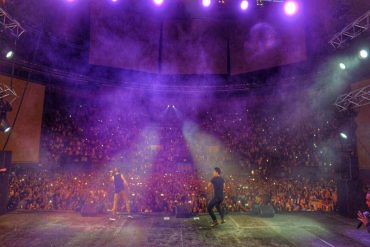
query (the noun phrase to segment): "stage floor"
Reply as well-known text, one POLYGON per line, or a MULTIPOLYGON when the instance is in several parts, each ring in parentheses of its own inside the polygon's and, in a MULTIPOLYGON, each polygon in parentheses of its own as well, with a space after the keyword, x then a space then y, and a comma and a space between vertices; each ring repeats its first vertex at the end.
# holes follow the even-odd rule
POLYGON ((163 216, 136 216, 132 221, 123 217, 115 222, 110 222, 107 217, 102 216, 94 217, 82 217, 78 214, 70 212, 24 213, 18 212, 0 216, 0 246, 9 247, 14 246, 41 247, 74 246, 87 246, 91 247, 112 246, 138 246, 142 247, 149 246, 157 247, 164 246, 224 246, 322 246, 326 247, 341 246, 370 246, 370 235, 364 229, 356 230, 357 221, 344 218, 339 216, 313 213, 298 213, 277 215, 273 218, 262 218, 240 214, 233 214, 226 217, 226 223, 215 228, 209 228, 209 216, 199 216, 199 220, 189 219, 177 219, 173 217, 168 220, 164 220, 163 216))

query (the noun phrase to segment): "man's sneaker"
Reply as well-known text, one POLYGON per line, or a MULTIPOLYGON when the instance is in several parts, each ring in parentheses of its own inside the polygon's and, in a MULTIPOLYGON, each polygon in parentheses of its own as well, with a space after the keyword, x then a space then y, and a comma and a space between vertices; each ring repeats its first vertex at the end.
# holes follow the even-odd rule
POLYGON ((109 220, 112 221, 116 221, 116 218, 110 217, 109 220))
POLYGON ((211 225, 211 227, 216 227, 219 223, 216 221, 214 221, 211 225))
POLYGON ((227 223, 225 221, 225 220, 221 220, 221 224, 227 223))
POLYGON ((135 218, 131 215, 128 215, 127 218, 129 219, 133 219, 135 218))

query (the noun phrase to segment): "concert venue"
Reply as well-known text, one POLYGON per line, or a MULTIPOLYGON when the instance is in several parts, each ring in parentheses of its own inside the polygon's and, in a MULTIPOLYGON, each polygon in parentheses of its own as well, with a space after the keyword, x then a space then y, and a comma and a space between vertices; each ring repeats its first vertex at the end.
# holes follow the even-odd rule
POLYGON ((357 247, 370 246, 370 47, 370 0, 0 0, 0 246, 8 247, 113 246, 143 247, 190 246, 274 246, 357 247))

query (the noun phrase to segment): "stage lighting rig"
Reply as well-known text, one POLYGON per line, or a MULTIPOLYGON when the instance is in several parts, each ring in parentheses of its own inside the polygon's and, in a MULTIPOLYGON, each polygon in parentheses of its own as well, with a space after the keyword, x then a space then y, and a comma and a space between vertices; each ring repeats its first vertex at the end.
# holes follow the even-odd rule
POLYGON ((12 18, 6 11, 1 8, 0 9, 0 30, 10 31, 8 32, 17 39, 25 32, 25 29, 21 26, 19 22, 12 18))
POLYGON ((365 106, 370 104, 370 85, 354 90, 349 93, 348 93, 338 96, 335 102, 335 106, 337 107, 338 111, 344 111, 365 106))
POLYGON ((5 100, 11 103, 9 104, 12 104, 16 99, 18 97, 14 89, 10 88, 8 85, 4 84, 0 84, 0 100, 5 100))
POLYGON ((343 48, 345 43, 358 37, 370 29, 370 10, 367 11, 367 12, 355 20, 350 24, 346 26, 343 30, 338 33, 337 33, 330 39, 329 43, 334 49, 343 48))
POLYGON ((285 1, 283 0, 256 0, 256 5, 260 7, 263 7, 265 2, 278 3, 282 3, 285 1))

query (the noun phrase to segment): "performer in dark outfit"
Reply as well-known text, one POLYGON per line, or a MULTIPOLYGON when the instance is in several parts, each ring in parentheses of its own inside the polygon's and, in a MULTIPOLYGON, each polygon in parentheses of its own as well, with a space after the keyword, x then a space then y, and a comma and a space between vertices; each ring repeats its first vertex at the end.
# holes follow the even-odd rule
MULTIPOLYGON (((369 234, 370 232, 370 226, 369 215, 368 211, 364 212, 359 211, 357 217, 358 215, 358 220, 363 223, 363 224, 366 228, 369 234)), ((367 208, 370 209, 370 192, 369 190, 366 194, 365 200, 367 208)), ((358 227, 359 228, 361 225, 358 226, 358 227)))
POLYGON ((225 185, 224 179, 220 176, 221 174, 221 169, 217 167, 214 170, 213 177, 208 185, 209 189, 213 186, 214 191, 214 195, 210 202, 209 203, 207 208, 208 212, 214 222, 210 225, 213 227, 218 225, 219 224, 213 211, 213 209, 215 206, 220 215, 221 219, 221 223, 225 223, 224 218, 224 213, 222 208, 221 205, 224 199, 224 183, 225 185))
POLYGON ((119 171, 116 167, 114 170, 114 175, 113 173, 112 180, 113 180, 115 189, 113 207, 112 212, 112 216, 109 220, 116 220, 115 216, 117 211, 119 198, 120 197, 124 200, 126 204, 126 208, 128 212, 128 218, 134 218, 131 214, 131 210, 130 203, 128 199, 128 196, 126 192, 128 192, 128 184, 125 178, 119 171))

